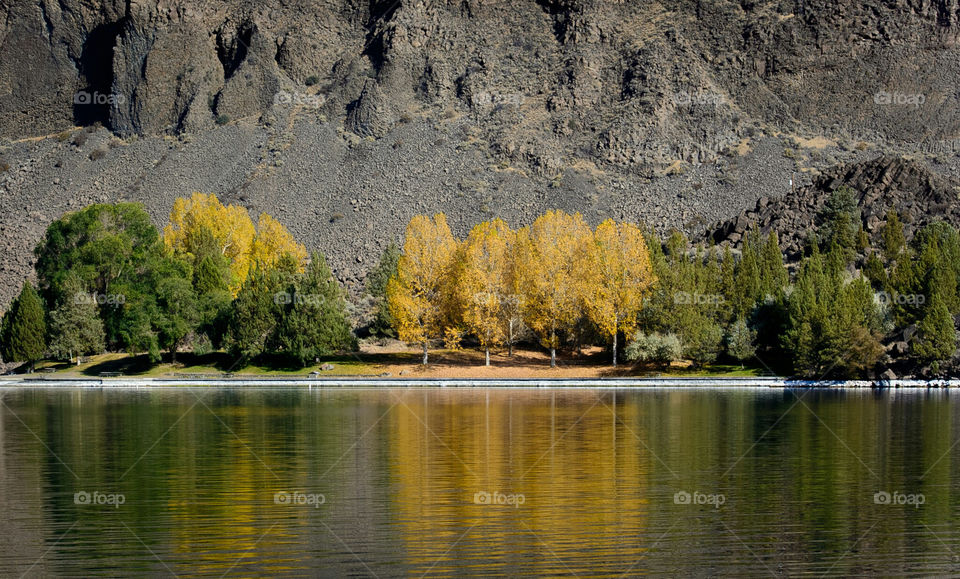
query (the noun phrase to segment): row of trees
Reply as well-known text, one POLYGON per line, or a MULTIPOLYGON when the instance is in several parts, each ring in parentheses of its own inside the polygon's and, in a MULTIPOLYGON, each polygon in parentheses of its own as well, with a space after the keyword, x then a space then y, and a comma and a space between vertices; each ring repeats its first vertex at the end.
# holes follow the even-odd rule
POLYGON ((489 366, 491 349, 505 344, 513 348, 521 323, 533 330, 551 354, 551 366, 556 365, 556 352, 564 336, 573 333, 581 315, 585 315, 612 343, 614 365, 617 359, 617 335, 633 331, 646 294, 655 281, 643 232, 635 225, 607 220, 592 231, 581 216, 553 210, 538 218, 530 227, 514 231, 500 219, 478 224, 462 242, 454 238, 443 214, 415 217, 407 227, 403 251, 398 261, 396 274, 389 279, 386 291, 387 308, 400 340, 421 344, 424 364, 428 362, 429 341, 442 338, 449 344, 458 344, 465 335, 474 336, 484 351, 489 366))
POLYGON ((866 375, 886 360, 891 345, 900 362, 936 367, 956 353, 955 315, 960 314, 960 234, 947 223, 938 222, 922 227, 908 244, 897 212, 890 212, 873 248, 850 190, 841 188, 829 198, 791 279, 776 233, 748 232, 739 251, 692 245, 684 235, 674 232, 664 240, 632 224, 605 221, 592 231, 580 216, 551 210, 529 226, 513 232, 501 219, 480 223, 462 240, 454 239, 443 215, 415 217, 407 227, 402 253, 391 247, 375 275, 386 296, 377 324, 391 324, 400 340, 420 344, 427 364, 429 342, 441 339, 455 348, 466 336, 476 341, 489 359, 491 348, 512 347, 523 328, 531 329, 556 364, 556 350, 564 343, 576 346, 591 342, 609 346, 615 366, 623 339, 628 342, 623 355, 629 360, 664 364, 685 358, 700 366, 724 356, 742 362, 757 355, 782 369, 785 361, 796 373, 812 377, 866 375))
POLYGON ((172 359, 187 345, 200 354, 224 347, 246 360, 264 353, 280 353, 302 363, 318 354, 353 346, 354 339, 346 317, 344 296, 320 253, 310 257, 281 224, 265 213, 255 226, 244 208, 222 205, 214 195, 195 194, 189 199, 177 199, 162 237, 140 205, 127 203, 93 205, 53 222, 36 249, 37 290, 27 281, 0 324, 0 353, 6 361, 34 363, 46 354, 66 361, 107 350, 149 353, 151 361, 159 361, 162 349, 168 351, 172 359))
MULTIPOLYGON (((420 345, 427 364, 430 342, 442 341, 450 348, 472 339, 485 353, 488 365, 492 349, 509 348, 533 333, 556 365, 558 348, 591 344, 609 345, 611 358, 663 364, 685 358, 700 366, 724 356, 741 362, 752 357, 790 365, 796 373, 812 376, 867 374, 886 362, 889 351, 900 361, 935 368, 956 353, 955 315, 960 314, 960 232, 945 223, 931 223, 906 240, 899 216, 892 210, 874 239, 865 232, 853 193, 840 188, 830 199, 809 236, 802 258, 787 269, 776 233, 748 232, 739 251, 694 245, 677 231, 664 239, 633 224, 605 221, 592 230, 581 216, 552 210, 518 231, 498 219, 476 225, 462 241, 454 238, 443 214, 415 217, 408 225, 402 249, 392 244, 367 279, 367 291, 383 300, 368 330, 420 345)), ((344 294, 320 254, 311 255, 275 220, 264 213, 255 225, 244 208, 223 205, 212 194, 176 200, 162 236, 138 204, 94 205, 52 223, 36 250, 37 289, 27 282, 0 322, 0 356, 7 361, 33 362, 47 355, 66 360, 104 351, 146 352, 157 362, 162 352, 226 350, 245 362, 268 353, 304 365, 321 355, 357 347, 344 294)))

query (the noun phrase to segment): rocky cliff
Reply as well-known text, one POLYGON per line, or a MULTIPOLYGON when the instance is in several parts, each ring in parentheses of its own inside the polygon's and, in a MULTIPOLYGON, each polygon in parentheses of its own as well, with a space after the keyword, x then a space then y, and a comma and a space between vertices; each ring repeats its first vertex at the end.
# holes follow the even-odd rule
POLYGON ((456 228, 496 214, 517 224, 550 207, 584 211, 592 221, 611 216, 694 230, 752 207, 760 196, 779 197, 837 163, 863 161, 882 153, 911 154, 941 173, 955 174, 960 116, 955 80, 960 77, 959 0, 673 0, 285 0, 198 2, 187 0, 0 0, 0 224, 5 259, 0 264, 0 304, 29 271, 30 250, 49 221, 86 202, 141 200, 160 224, 174 197, 196 190, 219 193, 225 201, 275 213, 309 244, 327 252, 344 281, 356 282, 384 242, 396 237, 408 217, 420 211, 448 211, 456 228))

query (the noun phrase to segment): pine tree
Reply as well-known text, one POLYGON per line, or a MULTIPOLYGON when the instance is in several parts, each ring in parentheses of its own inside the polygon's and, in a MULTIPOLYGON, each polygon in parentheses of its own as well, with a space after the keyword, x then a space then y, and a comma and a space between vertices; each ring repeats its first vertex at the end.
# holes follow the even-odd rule
POLYGON ((899 258, 901 251, 905 248, 905 243, 903 227, 898 214, 894 209, 889 209, 886 216, 886 222, 882 234, 884 255, 888 263, 893 261, 899 258))
POLYGON ((742 246, 741 258, 736 269, 736 282, 734 287, 732 312, 734 317, 746 317, 750 315, 757 300, 761 295, 761 261, 755 246, 754 240, 755 234, 749 231, 745 236, 742 246))
POLYGON ((395 337, 395 333, 393 329, 394 324, 386 299, 387 288, 390 278, 396 275, 401 252, 399 246, 391 241, 384 250, 377 265, 368 275, 366 281, 366 290, 374 300, 375 314, 374 319, 370 327, 370 334, 395 337))
POLYGON ((269 272, 257 269, 250 273, 245 283, 232 304, 230 318, 228 324, 227 343, 231 352, 245 362, 250 360, 265 352, 270 344, 279 324, 281 306, 290 294, 290 277, 276 272, 269 272))
POLYGON ((776 233, 770 232, 765 238, 760 261, 761 265, 760 272, 760 289, 758 299, 765 300, 768 296, 775 297, 789 284, 789 276, 784 263, 783 255, 779 246, 779 241, 776 233))
POLYGON ((918 326, 918 336, 913 345, 913 353, 921 361, 926 363, 948 359, 953 356, 956 349, 956 334, 953 318, 939 294, 934 294, 930 302, 925 309, 924 315, 918 326))
POLYGON ((295 289, 288 304, 280 304, 283 310, 282 317, 275 341, 279 349, 302 366, 306 366, 314 358, 345 350, 355 349, 356 341, 347 318, 346 303, 342 290, 334 278, 323 254, 314 253, 305 273, 296 280, 295 289))
POLYGON ((822 237, 826 248, 836 243, 846 254, 851 255, 856 244, 857 233, 861 227, 862 223, 861 213, 853 190, 844 186, 833 191, 819 217, 821 223, 822 237))
POLYGON ((43 306, 39 295, 29 281, 25 281, 19 296, 14 300, 4 317, 0 326, 0 355, 6 362, 23 362, 29 364, 32 372, 36 362, 42 358, 46 349, 46 327, 43 306))

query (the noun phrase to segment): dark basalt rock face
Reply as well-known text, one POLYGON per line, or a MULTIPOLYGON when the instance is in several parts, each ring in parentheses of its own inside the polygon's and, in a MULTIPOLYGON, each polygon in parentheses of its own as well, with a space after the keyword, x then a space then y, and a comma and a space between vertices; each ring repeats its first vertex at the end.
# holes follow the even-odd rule
MULTIPOLYGON (((139 201, 161 226, 175 197, 198 191, 218 193, 222 201, 273 214, 312 249, 323 250, 344 285, 360 289, 366 268, 413 214, 445 211, 458 234, 495 215, 521 226, 548 209, 581 210, 592 223, 611 217, 696 233, 723 219, 708 235, 736 244, 751 222, 800 236, 835 181, 854 183, 870 211, 889 202, 901 205, 920 222, 936 210, 954 219, 951 185, 936 181, 960 174, 958 0, 896 2, 888 0, 399 0, 152 0, 26 0, 0 3, 0 244, 0 310, 31 272, 31 251, 51 221, 92 202, 139 201), (881 153, 921 159, 865 162, 881 153), (937 161, 937 177, 923 163, 937 161), (790 175, 800 187, 791 194, 790 175)), ((872 233, 883 214, 863 211, 872 233)))
POLYGON ((381 137, 403 110, 452 107, 492 118, 489 140, 499 154, 550 171, 554 148, 588 157, 597 163, 624 166, 680 160, 702 162, 738 141, 750 127, 932 143, 955 136, 960 126, 954 82, 960 74, 957 46, 958 0, 941 2, 767 1, 689 0, 662 4, 620 0, 407 0, 401 1, 309 0, 293 3, 229 0, 225 2, 36 0, 0 7, 0 134, 13 138, 57 132, 74 123, 102 122, 118 134, 178 133, 208 129, 217 117, 261 116, 273 106, 277 92, 302 87, 306 78, 314 78, 330 104, 327 114, 381 137), (78 90, 101 96, 100 102, 74 103, 78 90), (369 100, 390 103, 388 113, 369 100), (512 122, 518 111, 527 122, 512 122))

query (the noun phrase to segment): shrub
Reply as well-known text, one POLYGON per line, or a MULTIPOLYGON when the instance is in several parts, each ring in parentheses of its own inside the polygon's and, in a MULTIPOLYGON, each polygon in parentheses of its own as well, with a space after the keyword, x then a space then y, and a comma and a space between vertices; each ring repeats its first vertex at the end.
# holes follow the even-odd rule
POLYGON ((10 165, 6 162, 0 161, 0 174, 7 172, 10 169, 10 165))
POLYGON ((225 125, 231 121, 229 120, 231 120, 229 116, 224 114, 221 114, 216 117, 215 121, 217 125, 221 126, 225 125))
POLYGON ((78 147, 82 147, 86 143, 88 139, 88 134, 81 131, 74 135, 72 140, 72 144, 78 147))
POLYGON ((311 75, 305 79, 305 84, 308 88, 309 87, 313 86, 319 83, 319 77, 315 75, 311 75))
POLYGON ((90 160, 96 161, 101 159, 106 156, 107 152, 104 148, 98 148, 94 150, 89 154, 90 160))
POLYGON ((653 333, 649 335, 639 331, 625 349, 625 358, 630 361, 651 362, 666 365, 674 361, 680 360, 682 356, 682 345, 679 338, 671 333, 665 334, 653 333))

